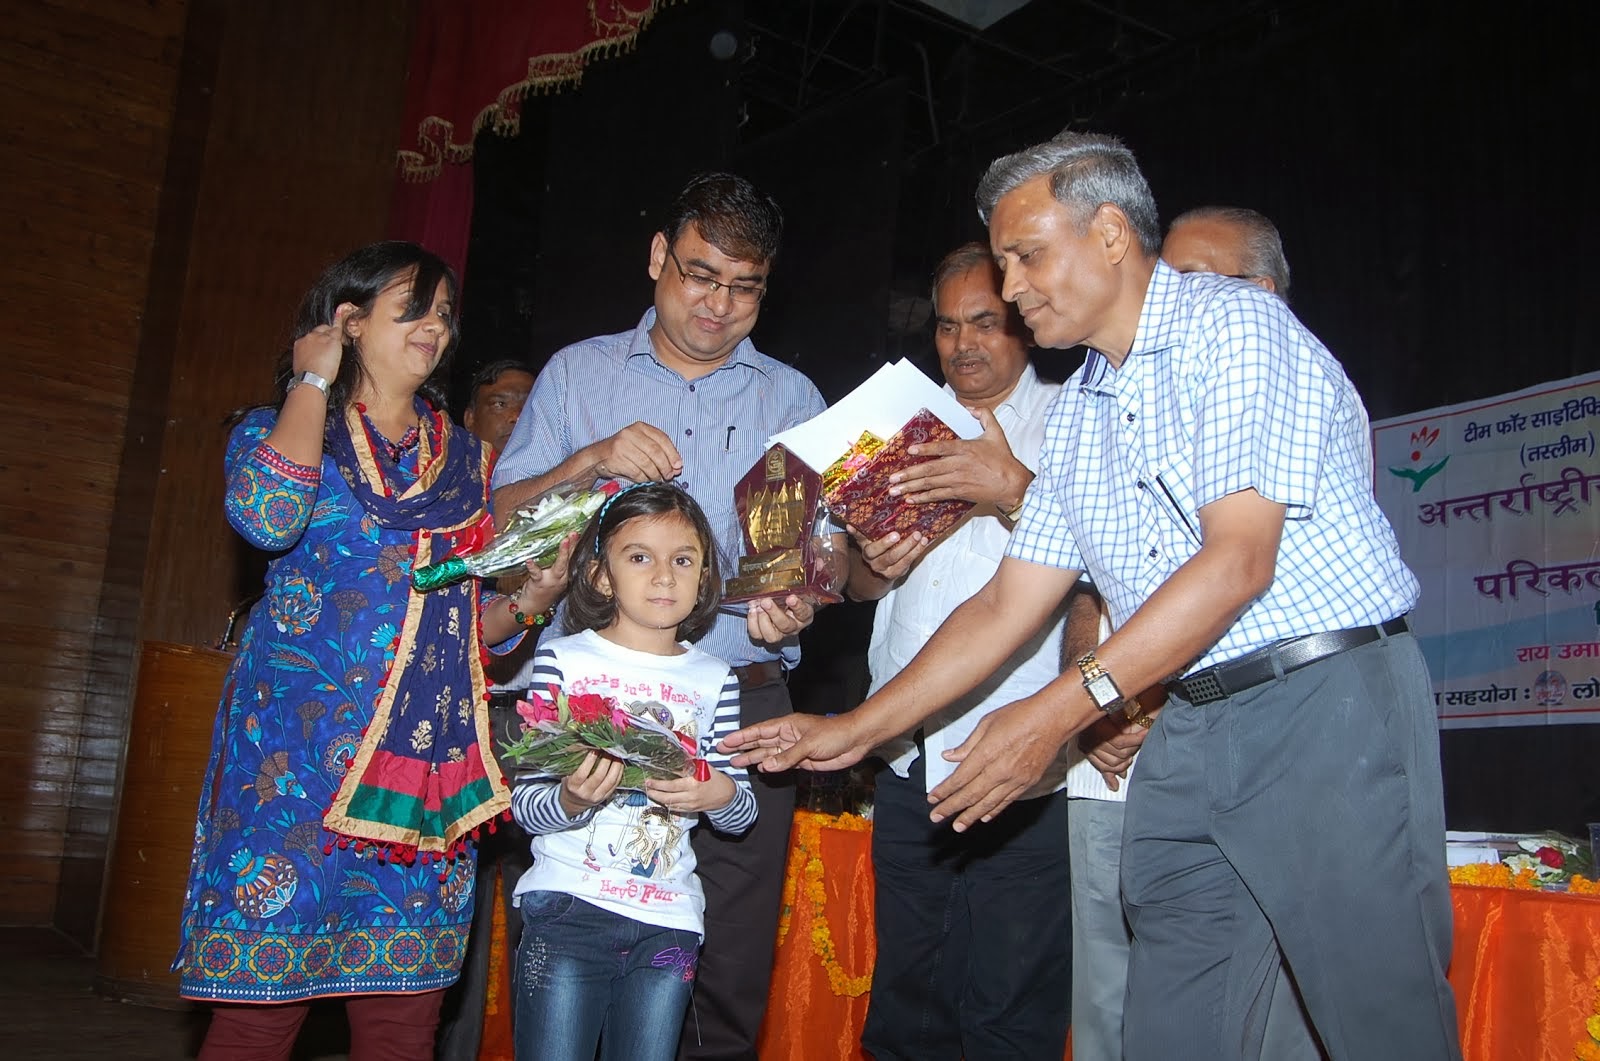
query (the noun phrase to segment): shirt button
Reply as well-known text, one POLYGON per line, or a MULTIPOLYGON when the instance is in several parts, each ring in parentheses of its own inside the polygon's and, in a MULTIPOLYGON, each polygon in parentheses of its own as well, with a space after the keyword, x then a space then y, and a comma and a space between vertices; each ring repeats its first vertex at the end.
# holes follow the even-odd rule
POLYGON ((685 436, 692 436, 693 432, 692 427, 685 430, 685 436))
POLYGON ((689 392, 693 393, 696 392, 696 385, 691 383, 688 387, 689 392))
POLYGON ((1135 420, 1135 414, 1129 411, 1126 415, 1126 421, 1129 423, 1133 423, 1135 420))
POLYGON ((1147 489, 1147 486, 1144 480, 1141 479, 1136 481, 1136 485, 1138 489, 1143 490, 1147 489))
POLYGON ((1154 546, 1148 551, 1148 556, 1153 559, 1157 557, 1158 551, 1154 546))

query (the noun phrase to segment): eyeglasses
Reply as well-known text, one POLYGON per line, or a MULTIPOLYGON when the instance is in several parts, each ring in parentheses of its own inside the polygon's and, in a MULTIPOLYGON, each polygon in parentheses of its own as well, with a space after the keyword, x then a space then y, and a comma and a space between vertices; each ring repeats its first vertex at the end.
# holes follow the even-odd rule
POLYGON ((683 284, 688 291, 697 296, 709 296, 725 288, 734 301, 750 304, 759 303, 766 293, 766 288, 762 285, 734 283, 725 283, 703 274, 686 270, 677 257, 674 250, 669 247, 668 254, 676 268, 683 284))

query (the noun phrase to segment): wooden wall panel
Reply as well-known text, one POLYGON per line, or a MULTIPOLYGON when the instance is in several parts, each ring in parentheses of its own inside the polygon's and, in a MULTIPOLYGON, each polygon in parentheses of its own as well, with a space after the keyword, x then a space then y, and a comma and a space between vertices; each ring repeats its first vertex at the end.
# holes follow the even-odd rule
POLYGON ((0 792, 0 849, 11 855, 0 866, 0 924, 45 924, 53 921, 76 785, 108 791, 116 752, 100 734, 85 739, 84 717, 117 473, 137 348, 185 17, 184 0, 37 0, 0 5, 0 187, 0 237, 8 244, 0 279, 15 306, 7 354, 8 427, 0 436, 0 615, 0 792), (79 773, 84 753, 94 765, 79 773))
POLYGON ((265 396, 271 360, 297 297, 319 269, 350 247, 383 235, 413 4, 374 0, 243 4, 228 0, 0 0, 0 187, 0 234, 9 244, 1 281, 22 312, 12 323, 6 368, 11 418, 0 444, 0 666, 0 847, 11 855, 0 869, 0 924, 55 924, 87 945, 93 940, 141 639, 201 643, 216 638, 241 589, 242 550, 220 513, 221 418, 230 407, 265 396))
POLYGON ((76 936, 93 935, 93 922, 72 921, 96 910, 117 791, 105 768, 118 765, 134 689, 135 654, 139 640, 209 645, 221 634, 233 605, 260 585, 249 586, 245 548, 223 519, 221 465, 227 411, 267 397, 272 365, 299 297, 321 269, 351 248, 384 235, 412 17, 411 4, 376 0, 331 4, 310 0, 254 5, 198 0, 189 22, 187 53, 196 53, 193 77, 209 72, 202 115, 183 110, 190 93, 181 88, 173 160, 169 162, 155 272, 134 392, 151 391, 155 417, 137 401, 118 479, 118 497, 101 603, 90 706, 84 711, 56 923, 76 936), (175 157, 193 125, 203 128, 203 145, 191 160, 175 157), (106 760, 85 753, 112 750, 106 760))

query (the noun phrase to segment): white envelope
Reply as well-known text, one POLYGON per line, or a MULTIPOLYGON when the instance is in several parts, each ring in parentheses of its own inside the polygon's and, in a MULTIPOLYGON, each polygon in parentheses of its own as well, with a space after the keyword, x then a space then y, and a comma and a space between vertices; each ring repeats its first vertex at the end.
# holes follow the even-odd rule
POLYGON ((887 441, 921 409, 926 408, 962 438, 970 440, 982 436, 981 424, 957 400, 908 361, 904 359, 885 365, 842 399, 812 419, 769 438, 766 445, 782 444, 814 470, 822 472, 851 449, 866 430, 887 441))

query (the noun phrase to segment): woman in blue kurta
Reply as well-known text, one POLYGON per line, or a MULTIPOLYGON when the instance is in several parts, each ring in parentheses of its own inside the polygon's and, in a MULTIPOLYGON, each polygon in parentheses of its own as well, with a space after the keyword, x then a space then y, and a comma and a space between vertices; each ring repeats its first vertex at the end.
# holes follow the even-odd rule
POLYGON ((484 643, 513 647, 517 635, 541 621, 564 587, 566 551, 551 570, 532 574, 515 595, 483 598, 473 582, 420 594, 411 589, 411 568, 492 532, 488 512, 490 451, 444 415, 438 389, 455 336, 455 279, 443 262, 413 244, 390 242, 363 248, 328 270, 302 303, 293 347, 279 363, 280 403, 247 412, 233 429, 226 452, 227 518, 250 543, 273 552, 265 594, 247 621, 222 699, 200 807, 178 959, 184 997, 219 1002, 201 1058, 287 1058, 310 998, 348 995, 353 1057, 429 1058, 442 990, 457 978, 472 916, 476 833, 504 814, 510 800, 489 744, 482 659, 484 643))

